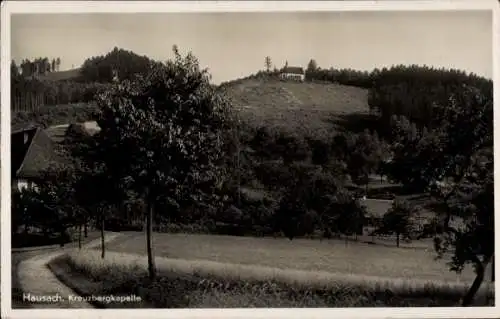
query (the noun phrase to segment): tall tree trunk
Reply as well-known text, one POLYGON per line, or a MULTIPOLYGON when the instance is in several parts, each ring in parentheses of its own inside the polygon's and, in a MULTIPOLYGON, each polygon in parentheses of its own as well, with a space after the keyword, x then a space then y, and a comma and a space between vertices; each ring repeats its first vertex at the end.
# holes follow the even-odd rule
POLYGON ((78 228, 79 228, 78 231, 79 235, 78 233, 78 246, 81 251, 82 247, 82 224, 80 224, 78 228))
POLYGON ((478 262, 477 265, 477 272, 476 277, 472 285, 464 297, 462 301, 462 306, 464 307, 471 306, 472 303, 484 279, 485 273, 485 269, 492 257, 493 256, 491 256, 484 258, 486 259, 482 262, 478 262))
POLYGON ((399 233, 395 234, 397 235, 396 240, 397 246, 399 249, 400 245, 400 234, 399 233))
MULTIPOLYGON (((105 257, 105 236, 104 232, 105 224, 105 220, 104 216, 101 216, 100 224, 101 238, 101 258, 104 259, 105 257)), ((104 214, 104 212, 101 212, 101 214, 104 214)))
POLYGON ((66 229, 65 228, 61 228, 60 233, 60 247, 64 247, 66 239, 65 237, 66 231, 66 229))
POLYGON ((156 276, 156 270, 152 244, 153 220, 154 208, 154 204, 152 201, 152 197, 148 193, 147 201, 147 205, 146 228, 146 235, 147 249, 148 263, 148 267, 149 279, 154 280, 156 276))
POLYGON ((84 227, 84 237, 87 238, 88 236, 88 220, 85 220, 84 227))

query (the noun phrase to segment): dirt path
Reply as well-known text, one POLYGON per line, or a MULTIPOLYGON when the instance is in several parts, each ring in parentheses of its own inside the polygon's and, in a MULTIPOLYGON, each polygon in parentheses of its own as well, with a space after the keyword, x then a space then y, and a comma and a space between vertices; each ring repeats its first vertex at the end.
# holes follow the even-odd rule
MULTIPOLYGON (((17 266, 17 287, 12 287, 16 289, 17 296, 13 296, 12 308, 18 308, 93 308, 93 306, 86 302, 79 302, 70 299, 74 296, 78 295, 69 288, 61 283, 47 266, 47 263, 53 259, 76 248, 70 248, 46 253, 48 252, 41 253, 27 259, 20 261, 17 266), (53 300, 42 300, 42 295, 44 298, 53 297, 53 300)), ((100 239, 98 238, 85 245, 86 248, 96 247, 100 245, 100 239)), ((106 242, 116 239, 120 234, 113 233, 106 236, 106 242)))

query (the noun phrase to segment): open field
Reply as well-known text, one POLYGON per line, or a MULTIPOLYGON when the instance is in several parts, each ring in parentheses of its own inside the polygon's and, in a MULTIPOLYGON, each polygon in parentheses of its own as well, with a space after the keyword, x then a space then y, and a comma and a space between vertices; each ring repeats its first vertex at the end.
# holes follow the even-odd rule
MULTIPOLYGON (((460 275, 448 271, 445 261, 434 261, 435 253, 431 246, 427 251, 423 249, 396 248, 349 242, 346 248, 344 241, 332 240, 324 241, 301 239, 290 240, 281 238, 258 238, 204 235, 166 234, 153 234, 154 248, 156 256, 190 260, 205 260, 237 264, 266 266, 286 269, 290 268, 314 271, 324 271, 334 273, 339 273, 412 279, 432 280, 454 282, 460 281, 470 283, 474 276, 472 269, 468 268, 460 275)), ((108 248, 113 251, 137 254, 145 254, 145 236, 141 234, 124 240, 110 243, 108 248)))
MULTIPOLYGON (((444 276, 444 271, 430 265, 429 261, 422 263, 423 255, 411 250, 400 249, 402 253, 398 254, 385 248, 370 247, 372 254, 364 258, 368 251, 359 245, 344 248, 331 242, 326 243, 298 240, 291 243, 286 240, 274 239, 239 238, 219 236, 167 235, 155 235, 155 242, 157 278, 152 282, 147 275, 147 258, 143 253, 145 244, 141 236, 133 236, 119 242, 112 243, 107 247, 113 250, 127 251, 136 250, 136 253, 108 251, 105 259, 101 259, 98 247, 89 251, 74 252, 51 262, 50 268, 64 275, 59 278, 79 293, 87 295, 101 295, 105 294, 124 295, 134 294, 142 298, 141 304, 121 305, 111 305, 101 304, 100 307, 167 308, 292 307, 361 307, 456 306, 471 282, 454 280, 442 281, 438 273, 444 276), (351 273, 346 273, 346 264, 341 258, 350 250, 351 273), (332 254, 328 255, 325 248, 338 252, 336 258, 332 254), (412 264, 406 271, 406 278, 397 278, 404 275, 402 267, 406 267, 412 264), (425 272, 434 272, 434 276, 421 276, 425 272), (382 254, 385 250, 386 255, 376 258, 375 253, 382 254), (340 270, 345 272, 331 272, 340 270)), ((493 304, 493 286, 485 282, 473 304, 480 306, 493 304)))
POLYGON ((263 81, 252 79, 248 79, 226 84, 225 89, 233 105, 237 108, 242 120, 256 126, 264 125, 293 131, 306 132, 310 134, 328 134, 340 124, 336 121, 342 121, 341 116, 351 114, 367 114, 369 110, 367 102, 368 91, 364 89, 348 86, 333 84, 305 83, 284 82, 276 80, 263 81))

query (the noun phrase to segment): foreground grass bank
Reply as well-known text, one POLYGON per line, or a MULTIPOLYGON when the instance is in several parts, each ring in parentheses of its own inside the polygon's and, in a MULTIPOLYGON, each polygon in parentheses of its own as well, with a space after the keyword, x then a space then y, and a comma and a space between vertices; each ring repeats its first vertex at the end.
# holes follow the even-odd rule
MULTIPOLYGON (((419 280, 410 280, 328 273, 320 271, 289 270, 251 265, 240 265, 201 260, 188 260, 161 258, 156 259, 158 278, 152 282, 147 278, 147 261, 145 257, 131 254, 108 252, 105 259, 100 259, 100 252, 96 250, 83 250, 60 257, 51 263, 50 268, 66 271, 65 282, 83 294, 91 294, 138 295, 144 300, 139 304, 103 305, 110 307, 200 308, 239 307, 397 307, 420 306, 456 306, 467 288, 467 284, 419 280)), ((494 295, 491 286, 484 286, 476 302, 477 306, 494 305, 494 295)))

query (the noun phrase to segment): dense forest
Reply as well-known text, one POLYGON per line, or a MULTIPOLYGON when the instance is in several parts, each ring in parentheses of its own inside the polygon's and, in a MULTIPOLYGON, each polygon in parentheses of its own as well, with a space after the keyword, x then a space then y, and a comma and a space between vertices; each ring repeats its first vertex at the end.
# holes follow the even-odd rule
POLYGON ((59 72, 60 59, 38 58, 31 61, 25 58, 18 67, 16 62, 12 60, 11 69, 11 108, 14 112, 29 112, 34 114, 39 113, 41 108, 48 106, 93 102, 95 95, 109 83, 113 81, 113 76, 117 75, 121 79, 131 79, 137 74, 143 74, 148 71, 154 62, 148 58, 139 56, 129 51, 116 48, 107 54, 102 56, 91 57, 84 62, 75 77, 53 81, 50 75, 59 72))

